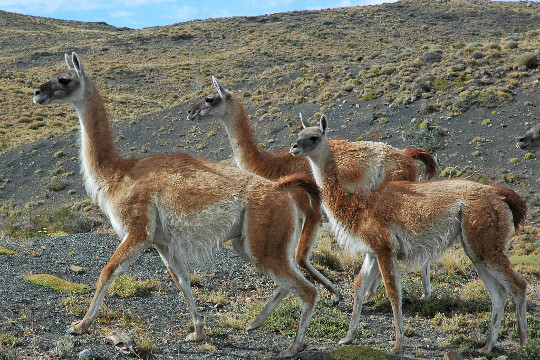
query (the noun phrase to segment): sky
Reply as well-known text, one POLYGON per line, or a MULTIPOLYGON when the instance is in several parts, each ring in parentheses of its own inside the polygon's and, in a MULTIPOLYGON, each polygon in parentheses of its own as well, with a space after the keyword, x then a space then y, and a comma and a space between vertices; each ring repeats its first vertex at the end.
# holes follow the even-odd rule
POLYGON ((172 0, 0 0, 0 10, 22 14, 69 20, 99 22, 105 22, 110 25, 138 29, 146 27, 169 25, 190 20, 239 16, 252 16, 297 10, 313 10, 360 5, 370 5, 395 2, 398 0, 186 0, 182 1, 172 0))

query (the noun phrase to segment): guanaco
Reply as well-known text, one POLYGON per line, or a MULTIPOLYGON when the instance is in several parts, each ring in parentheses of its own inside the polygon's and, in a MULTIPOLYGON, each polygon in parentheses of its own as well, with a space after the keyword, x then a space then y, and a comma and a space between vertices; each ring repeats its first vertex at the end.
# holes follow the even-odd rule
POLYGON ((340 245, 354 253, 361 252, 365 254, 364 264, 354 283, 354 305, 348 332, 339 342, 343 344, 352 342, 359 323, 363 296, 376 275, 374 263, 378 264, 393 311, 396 341, 392 348, 393 352, 401 352, 403 343, 403 321, 401 303, 401 285, 399 263, 407 265, 435 261, 445 249, 458 239, 477 270, 490 295, 492 303, 492 314, 490 328, 486 343, 480 351, 489 352, 496 342, 509 292, 513 295, 517 310, 518 330, 521 346, 527 343, 526 306, 526 292, 527 284, 512 268, 506 249, 511 230, 511 215, 515 229, 524 222, 527 208, 525 203, 517 193, 509 187, 497 184, 485 185, 462 179, 433 180, 418 182, 390 182, 373 191, 358 190, 353 193, 346 191, 339 177, 339 170, 327 137, 327 119, 323 114, 317 126, 305 126, 289 150, 295 156, 306 156, 309 160, 316 182, 322 191, 323 207, 328 215, 332 231, 340 245))
POLYGON ((285 357, 292 356, 301 350, 317 297, 317 290, 300 272, 294 259, 297 210, 287 191, 302 189, 309 198, 313 213, 319 213, 320 199, 318 188, 312 180, 301 174, 292 175, 273 182, 243 171, 217 163, 196 158, 188 154, 162 154, 139 159, 121 157, 115 146, 104 104, 94 83, 84 68, 78 55, 74 52, 72 56, 64 55, 69 70, 59 72, 34 91, 34 102, 43 105, 51 103, 71 103, 78 114, 81 128, 81 167, 87 192, 109 218, 114 229, 123 240, 101 272, 93 299, 83 319, 72 324, 68 330, 72 334, 86 332, 97 316, 99 307, 111 283, 145 249, 153 244, 177 286, 183 293, 194 324, 194 330, 186 340, 199 341, 205 338, 202 320, 197 310, 186 265, 186 259, 193 261, 212 254, 226 239, 231 239, 233 247, 244 260, 255 265, 272 278, 278 286, 274 295, 254 321, 247 326, 246 331, 260 327, 284 297, 291 291, 301 299, 302 308, 295 340, 281 355, 285 357))

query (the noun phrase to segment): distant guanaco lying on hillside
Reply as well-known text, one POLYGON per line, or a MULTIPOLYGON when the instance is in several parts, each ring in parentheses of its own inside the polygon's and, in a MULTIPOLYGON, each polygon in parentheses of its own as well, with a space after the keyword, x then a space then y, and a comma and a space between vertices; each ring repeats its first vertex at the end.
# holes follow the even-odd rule
POLYGON ((525 220, 526 204, 515 191, 504 185, 484 185, 462 179, 414 182, 390 182, 373 191, 360 189, 351 194, 343 184, 339 176, 339 167, 327 138, 327 120, 323 114, 317 127, 306 123, 289 151, 295 156, 304 156, 308 158, 316 181, 321 190, 324 210, 328 216, 332 231, 341 246, 354 253, 361 252, 365 254, 365 261, 354 283, 354 306, 348 333, 340 342, 345 344, 353 341, 359 323, 363 297, 377 274, 376 270, 378 264, 393 311, 396 341, 392 348, 393 352, 401 352, 403 344, 403 321, 401 303, 401 284, 399 262, 408 265, 434 261, 455 241, 459 239, 466 253, 476 268, 491 297, 492 313, 490 328, 486 343, 481 351, 489 353, 497 339, 509 293, 513 295, 516 304, 518 331, 521 345, 527 344, 526 295, 527 284, 513 269, 506 251, 511 229, 511 218, 516 229, 525 220))
POLYGON ((540 151, 540 122, 534 126, 521 137, 516 145, 519 149, 527 150, 540 151))
POLYGON ((310 213, 320 214, 320 196, 316 184, 308 176, 296 174, 273 182, 235 168, 195 158, 187 154, 158 155, 140 159, 121 157, 116 149, 103 102, 94 83, 84 68, 78 55, 74 52, 71 57, 66 54, 65 59, 69 70, 60 72, 34 90, 34 103, 45 105, 52 103, 71 103, 78 113, 81 127, 81 165, 86 189, 89 195, 107 215, 114 229, 123 240, 101 273, 93 299, 84 318, 73 323, 68 331, 72 333, 86 332, 96 317, 101 303, 111 282, 125 270, 142 251, 152 245, 156 248, 177 286, 183 293, 194 324, 194 330, 186 340, 197 341, 204 339, 203 322, 197 310, 191 288, 186 263, 211 254, 226 240, 232 239, 233 247, 245 261, 251 262, 272 278, 278 286, 273 297, 246 330, 259 328, 290 291, 301 299, 302 308, 295 340, 281 355, 292 356, 301 350, 317 297, 317 290, 300 272, 294 259, 296 240, 297 209, 287 192, 298 188, 309 198, 310 213))

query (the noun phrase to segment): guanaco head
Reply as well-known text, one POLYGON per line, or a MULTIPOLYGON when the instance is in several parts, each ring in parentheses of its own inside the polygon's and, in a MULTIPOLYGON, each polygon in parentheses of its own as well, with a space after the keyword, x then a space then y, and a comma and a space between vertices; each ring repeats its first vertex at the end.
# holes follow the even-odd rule
POLYGON ((233 100, 233 95, 222 86, 216 78, 212 76, 212 80, 215 87, 216 91, 206 96, 205 98, 194 105, 188 110, 188 120, 205 119, 210 119, 215 118, 224 119, 229 108, 228 103, 233 100))
POLYGON ((302 123, 303 129, 298 135, 297 139, 291 146, 290 151, 293 156, 312 156, 320 150, 322 144, 326 142, 327 124, 327 120, 324 114, 320 118, 318 126, 312 126, 302 118, 302 114, 299 115, 302 123))
POLYGON ((71 57, 67 54, 65 54, 65 60, 68 66, 68 70, 57 73, 48 81, 40 85, 34 92, 33 102, 37 104, 46 105, 50 103, 74 103, 81 99, 83 95, 84 82, 87 81, 87 76, 79 57, 74 51, 71 57))
POLYGON ((521 149, 526 150, 540 151, 540 123, 538 123, 525 133, 525 135, 518 140, 516 147, 521 149))

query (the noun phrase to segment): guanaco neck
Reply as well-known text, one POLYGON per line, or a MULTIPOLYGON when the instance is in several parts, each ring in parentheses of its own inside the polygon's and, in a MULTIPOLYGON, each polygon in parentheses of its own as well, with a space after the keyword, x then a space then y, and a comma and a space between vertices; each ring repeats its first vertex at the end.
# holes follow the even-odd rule
POLYGON ((91 198, 101 203, 100 199, 103 195, 102 190, 107 191, 111 186, 121 175, 122 170, 126 166, 122 166, 123 160, 115 147, 106 111, 102 99, 93 82, 89 77, 85 77, 82 100, 73 103, 78 114, 81 127, 81 156, 82 166, 81 171, 85 179, 86 188, 91 198))
POLYGON ((323 192, 327 195, 326 197, 332 196, 333 192, 338 191, 343 192, 342 186, 340 182, 336 163, 331 152, 328 141, 324 141, 321 145, 321 149, 316 153, 312 154, 308 157, 312 170, 313 175, 317 184, 321 190, 323 192))
POLYGON ((350 223, 352 227, 355 220, 348 215, 346 210, 352 206, 355 208, 354 212, 360 217, 361 212, 365 211, 368 205, 368 199, 372 193, 368 193, 358 188, 352 194, 344 188, 339 176, 338 167, 332 154, 328 141, 324 141, 320 146, 323 147, 316 153, 312 154, 308 157, 315 180, 320 189, 323 200, 323 205, 327 212, 329 211, 341 221, 345 223, 350 223))
POLYGON ((237 164, 241 169, 249 171, 269 179, 275 179, 289 174, 289 170, 291 159, 295 159, 288 153, 281 153, 273 154, 260 149, 248 116, 242 104, 235 98, 231 102, 235 104, 228 112, 226 116, 223 120, 233 150, 233 154, 237 164))

